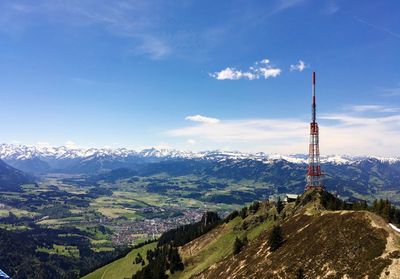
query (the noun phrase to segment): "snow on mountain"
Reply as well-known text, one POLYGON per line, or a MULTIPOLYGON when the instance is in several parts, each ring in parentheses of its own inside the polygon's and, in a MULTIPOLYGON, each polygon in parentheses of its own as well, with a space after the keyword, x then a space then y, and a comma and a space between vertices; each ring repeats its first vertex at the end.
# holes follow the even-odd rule
MULTIPOLYGON (((283 160, 298 164, 302 164, 307 163, 307 155, 301 154, 283 155, 283 154, 247 153, 235 151, 223 151, 219 150, 198 152, 186 151, 180 151, 172 149, 161 149, 151 148, 138 151, 125 148, 110 149, 112 148, 68 148, 64 146, 57 147, 49 146, 32 146, 17 144, 0 144, 0 158, 6 160, 25 160, 37 158, 54 159, 62 160, 63 159, 89 159, 106 157, 115 158, 125 158, 129 157, 148 158, 160 158, 201 159, 222 161, 227 160, 241 160, 248 159, 262 161, 266 163, 270 163, 279 160, 283 160)), ((356 163, 368 159, 372 159, 393 164, 399 162, 400 158, 390 157, 388 158, 368 156, 364 157, 357 157, 338 155, 325 155, 321 157, 321 163, 342 164, 347 164, 356 163)))

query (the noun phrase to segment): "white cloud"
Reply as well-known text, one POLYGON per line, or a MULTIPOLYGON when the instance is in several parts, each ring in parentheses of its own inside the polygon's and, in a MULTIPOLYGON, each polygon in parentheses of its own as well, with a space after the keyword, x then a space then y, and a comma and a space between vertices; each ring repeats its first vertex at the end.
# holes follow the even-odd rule
POLYGON ((276 77, 281 74, 281 69, 275 68, 264 68, 262 67, 257 70, 265 79, 267 79, 271 77, 276 77))
POLYGON ((290 66, 290 71, 297 71, 301 72, 305 69, 307 68, 307 67, 304 61, 300 60, 299 60, 297 64, 291 65, 290 66))
POLYGON ((258 62, 255 63, 257 64, 259 63, 264 64, 269 64, 270 62, 270 60, 268 59, 264 59, 258 62))
POLYGON ((237 69, 233 67, 226 67, 225 69, 218 72, 210 73, 209 75, 214 78, 218 80, 237 80, 245 78, 249 80, 253 80, 262 78, 267 79, 271 77, 276 77, 281 74, 281 69, 272 67, 269 59, 263 59, 263 60, 255 62, 253 66, 249 67, 247 71, 242 71, 237 69))
POLYGON ((354 105, 350 106, 344 106, 345 110, 351 111, 357 113, 371 112, 382 113, 392 113, 399 112, 400 110, 400 108, 396 107, 391 107, 380 105, 354 105))
POLYGON ((247 72, 241 72, 240 70, 236 70, 235 68, 228 67, 219 72, 211 73, 210 76, 211 76, 218 80, 237 80, 242 78, 246 78, 250 80, 257 79, 258 79, 258 77, 255 73, 247 72))
POLYGON ((295 120, 277 119, 251 119, 247 120, 229 120, 221 121, 212 125, 196 125, 175 129, 168 132, 169 135, 183 137, 196 137, 217 142, 233 141, 240 142, 248 142, 262 140, 273 140, 286 141, 285 138, 291 138, 295 137, 301 138, 303 134, 301 129, 307 129, 307 124, 303 122, 295 120))
MULTIPOLYGON (((245 119, 221 120, 213 125, 195 124, 170 130, 165 133, 171 137, 195 139, 197 149, 216 149, 229 147, 231 149, 254 152, 263 151, 271 153, 307 153, 308 149, 309 131, 308 119, 268 119, 245 119)), ((322 154, 372 155, 381 156, 400 156, 400 151, 398 147, 398 140, 400 136, 400 114, 373 117, 362 114, 356 115, 349 113, 323 114, 319 117, 320 131, 320 146, 322 154)))
POLYGON ((216 118, 213 118, 200 115, 195 115, 191 116, 188 116, 184 119, 186 120, 195 121, 193 122, 198 122, 206 124, 215 124, 220 122, 220 120, 216 118))
POLYGON ((197 141, 193 139, 188 139, 187 142, 188 144, 193 145, 197 143, 197 141))

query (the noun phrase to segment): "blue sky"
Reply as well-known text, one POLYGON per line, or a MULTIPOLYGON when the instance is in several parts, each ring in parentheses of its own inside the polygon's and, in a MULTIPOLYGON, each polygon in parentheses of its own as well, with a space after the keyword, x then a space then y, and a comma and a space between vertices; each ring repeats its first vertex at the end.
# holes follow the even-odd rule
POLYGON ((17 1, 2 0, 0 5, 0 109, 2 143, 44 144, 95 147, 104 146, 138 148, 153 146, 195 150, 218 149, 288 153, 307 153, 311 90, 311 71, 317 71, 318 116, 321 129, 321 153, 332 154, 399 156, 400 124, 400 3, 396 1, 321 1, 313 0, 263 1, 127 1, 59 1, 55 0, 17 1))

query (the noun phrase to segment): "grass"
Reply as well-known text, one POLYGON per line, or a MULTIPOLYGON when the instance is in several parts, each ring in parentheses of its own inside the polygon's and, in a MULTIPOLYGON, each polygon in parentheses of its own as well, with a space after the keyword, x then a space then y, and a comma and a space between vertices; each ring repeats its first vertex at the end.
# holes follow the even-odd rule
POLYGON ((18 231, 29 230, 30 228, 30 227, 23 225, 6 224, 0 224, 0 228, 12 231, 18 231))
MULTIPOLYGON (((225 227, 217 236, 204 247, 200 251, 199 253, 192 256, 186 254, 182 255, 186 263, 184 271, 172 275, 171 278, 181 279, 190 278, 194 275, 199 273, 214 264, 233 254, 233 245, 236 237, 242 238, 247 236, 248 240, 250 241, 258 237, 263 232, 271 227, 275 222, 271 220, 267 220, 250 227, 245 230, 240 229, 241 225, 243 221, 241 217, 237 217, 224 225, 225 227)), ((247 218, 254 218, 254 215, 247 218)))
POLYGON ((141 254, 144 259, 146 254, 148 250, 156 248, 156 243, 151 243, 139 248, 131 250, 126 256, 98 269, 95 271, 81 278, 84 279, 114 279, 131 278, 134 273, 141 269, 141 264, 133 264, 135 258, 138 252, 141 254))
POLYGON ((116 248, 112 247, 112 243, 109 240, 105 239, 101 239, 97 240, 93 239, 90 239, 91 244, 92 246, 91 250, 95 252, 108 252, 116 250, 114 249, 116 248))
POLYGON ((20 218, 21 217, 33 217, 37 215, 39 215, 38 214, 34 212, 30 212, 26 210, 14 208, 9 208, 11 209, 0 209, 0 217, 5 217, 9 216, 9 212, 11 212, 16 215, 16 216, 20 218))
POLYGON ((267 221, 262 223, 257 226, 254 227, 247 231, 247 236, 248 240, 252 240, 256 238, 264 231, 271 228, 273 226, 274 222, 272 221, 267 221))
POLYGON ((124 216, 125 217, 129 219, 133 219, 133 218, 137 217, 137 215, 135 211, 133 210, 122 208, 113 208, 101 207, 96 209, 103 215, 109 218, 113 218, 113 219, 124 216))
POLYGON ((93 251, 96 252, 110 252, 116 250, 112 247, 94 247, 90 249, 93 251))
POLYGON ((50 249, 43 247, 39 247, 35 250, 38 252, 46 253, 51 254, 57 254, 63 256, 70 257, 79 258, 79 249, 75 246, 66 246, 53 244, 53 248, 51 249, 50 249))
POLYGON ((44 220, 39 221, 41 222, 37 222, 38 225, 60 225, 68 223, 69 222, 62 219, 46 219, 44 220))
POLYGON ((82 225, 84 226, 76 226, 76 228, 83 232, 90 234, 91 241, 96 240, 104 240, 108 241, 110 235, 102 233, 96 226, 88 226, 82 225))
POLYGON ((222 234, 207 245, 196 255, 189 260, 194 262, 186 266, 183 272, 176 273, 170 277, 173 278, 189 278, 198 273, 204 270, 213 264, 232 254, 233 250, 232 249, 234 241, 237 236, 242 238, 243 232, 234 232, 233 228, 237 225, 241 223, 241 218, 237 217, 228 223, 222 234))
POLYGON ((101 239, 97 240, 91 239, 90 241, 92 245, 102 245, 106 243, 108 243, 110 242, 106 239, 101 239))

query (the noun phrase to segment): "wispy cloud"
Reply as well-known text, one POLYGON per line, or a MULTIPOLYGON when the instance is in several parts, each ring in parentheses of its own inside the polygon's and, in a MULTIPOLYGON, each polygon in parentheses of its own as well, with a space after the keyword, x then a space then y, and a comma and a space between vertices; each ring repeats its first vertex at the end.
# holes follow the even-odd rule
POLYGON ((220 122, 220 120, 216 118, 208 117, 200 115, 191 115, 193 116, 188 116, 184 119, 187 120, 195 122, 198 122, 206 124, 215 124, 220 122))
POLYGON ((141 41, 139 45, 133 48, 133 52, 137 53, 138 54, 145 54, 149 55, 152 59, 160 59, 166 56, 172 52, 171 47, 164 42, 164 41, 159 38, 152 36, 141 36, 141 41))
POLYGON ((372 28, 377 30, 381 32, 383 32, 389 35, 398 39, 400 39, 400 33, 395 32, 387 28, 382 27, 365 20, 360 18, 361 17, 354 16, 354 19, 359 22, 368 26, 372 27, 372 28))
POLYGON ((323 7, 322 13, 328 15, 333 15, 337 13, 340 9, 336 1, 337 0, 328 0, 327 2, 326 0, 326 5, 324 9, 323 7))
POLYGON ((270 15, 278 13, 294 7, 299 5, 305 2, 305 0, 279 0, 274 2, 276 2, 276 4, 272 9, 268 15, 270 15))
POLYGON ((290 71, 297 71, 301 72, 305 69, 309 67, 307 66, 306 66, 305 62, 301 60, 299 60, 297 64, 294 64, 290 65, 290 71))
POLYGON ((400 86, 396 87, 388 88, 381 88, 380 91, 382 91, 382 96, 389 97, 396 96, 400 96, 400 86))
MULTIPOLYGON (((166 131, 167 136, 188 139, 203 143, 195 145, 199 148, 222 148, 227 147, 247 151, 260 151, 286 153, 306 153, 307 149, 309 129, 308 119, 266 118, 262 119, 234 119, 222 120, 212 125, 200 122, 195 124, 166 131)), ((384 114, 374 117, 364 114, 355 114, 351 112, 341 113, 324 114, 319 117, 321 153, 327 154, 369 155, 386 156, 399 156, 398 143, 400 136, 400 113, 384 114)), ((378 110, 382 107, 370 106, 357 106, 354 110, 378 110)), ((389 111, 384 109, 385 113, 389 111)))
POLYGON ((275 78, 281 74, 281 69, 272 66, 269 59, 263 59, 263 60, 255 62, 253 66, 249 67, 248 70, 244 71, 237 69, 233 67, 228 67, 218 72, 209 73, 210 76, 218 80, 235 80, 244 79, 253 80, 262 78, 267 79, 273 77, 275 78))
POLYGON ((155 59, 160 59, 170 54, 172 49, 171 42, 160 30, 159 26, 165 24, 163 15, 168 4, 161 1, 137 1, 119 0, 110 2, 84 1, 64 1, 38 0, 33 3, 27 2, 23 4, 18 4, 13 1, 5 1, 0 4, 0 30, 9 33, 18 31, 19 32, 29 28, 34 22, 39 20, 48 21, 54 24, 61 24, 72 27, 79 28, 89 26, 97 26, 104 29, 112 36, 125 37, 130 38, 132 52, 138 54, 143 54, 155 59))
POLYGON ((367 112, 384 113, 392 113, 399 112, 400 110, 400 108, 398 107, 392 107, 381 105, 352 105, 348 106, 345 106, 344 109, 351 112, 363 113, 367 112))

